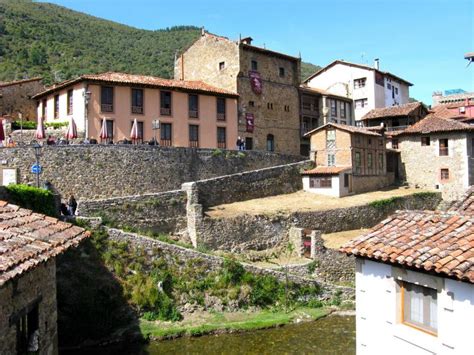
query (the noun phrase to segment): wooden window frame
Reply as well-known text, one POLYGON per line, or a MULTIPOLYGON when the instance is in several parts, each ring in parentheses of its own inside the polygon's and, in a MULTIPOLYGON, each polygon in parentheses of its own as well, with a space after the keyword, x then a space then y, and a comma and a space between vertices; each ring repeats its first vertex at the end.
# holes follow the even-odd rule
POLYGON ((226 119, 226 110, 227 112, 226 103, 226 98, 224 97, 216 97, 216 117, 218 121, 225 121, 226 119), (222 107, 224 108, 223 112, 219 112, 219 107, 220 107, 219 103, 221 100, 221 103, 223 99, 223 103, 224 103, 222 107))
POLYGON ((346 106, 345 108, 346 103, 343 101, 339 101, 340 118, 341 118, 345 119, 346 117, 346 106))
POLYGON ((367 153, 367 167, 368 169, 372 169, 373 167, 373 157, 372 153, 367 153))
POLYGON ((166 122, 160 124, 160 145, 163 146, 172 146, 173 140, 173 128, 172 123, 166 122), (169 134, 169 138, 165 137, 164 139, 163 137, 164 133, 164 127, 168 127, 169 126, 170 127, 169 134))
POLYGON ((251 70, 254 71, 258 71, 258 62, 255 60, 251 60, 251 70))
POLYGON ((219 61, 219 69, 220 71, 224 69, 225 69, 225 61, 221 61, 220 63, 219 61))
MULTIPOLYGON (((140 137, 140 132, 142 136, 135 140, 136 142, 143 143, 144 139, 145 127, 144 121, 137 121, 137 129, 140 137), (141 125, 141 131, 139 128, 141 125)), ((131 124, 130 130, 133 126, 134 120, 130 120, 131 124)))
POLYGON ((442 182, 446 182, 450 180, 450 172, 449 168, 441 168, 440 171, 440 181, 442 182), (445 172, 446 174, 447 172, 447 178, 446 176, 445 172))
POLYGON ((191 118, 195 119, 199 118, 199 95, 197 94, 188 94, 188 117, 191 118), (195 109, 191 109, 195 107, 191 107, 191 98, 194 97, 196 98, 196 105, 195 109))
POLYGON ((422 136, 421 139, 421 146, 430 146, 430 136, 422 136))
POLYGON ((134 114, 144 114, 144 93, 145 93, 144 89, 140 88, 131 88, 131 113, 134 114), (134 96, 136 92, 141 92, 141 106, 137 105, 134 105, 134 103, 136 104, 139 102, 134 102, 135 96, 134 96))
POLYGON ((285 77, 285 68, 283 67, 279 67, 279 77, 285 77))
POLYGON ((73 110, 74 96, 73 98, 74 91, 75 90, 71 89, 67 91, 67 115, 71 115, 73 114, 73 110))
POLYGON ((103 113, 113 113, 114 111, 114 109, 115 91, 113 86, 101 86, 101 94, 100 99, 101 101, 100 105, 102 114, 103 113), (107 89, 111 89, 112 97, 112 103, 103 103, 103 90, 107 88, 107 89))
POLYGON ((439 139, 439 156, 449 156, 449 139, 445 138, 441 138, 443 139, 439 139), (441 142, 444 141, 446 142, 445 146, 443 146, 442 147, 441 142))
POLYGON ((173 98, 172 91, 166 90, 160 90, 160 115, 163 116, 172 116, 173 110, 172 111, 173 102, 173 98), (163 106, 165 101, 164 98, 168 93, 169 95, 169 108, 163 106))
POLYGON ((59 99, 60 99, 60 95, 59 94, 55 94, 53 100, 54 107, 54 111, 53 115, 54 119, 59 119, 60 104, 59 99))
POLYGON ((194 148, 199 148, 199 125, 194 124, 190 124, 188 128, 189 134, 189 147, 194 148), (198 139, 192 139, 192 135, 191 134, 192 129, 196 128, 197 138, 198 139))
POLYGON ((217 127, 217 147, 221 149, 226 149, 227 145, 226 143, 227 139, 227 132, 226 127, 217 127), (223 129, 224 135, 224 141, 220 141, 220 137, 219 132, 222 131, 223 129))

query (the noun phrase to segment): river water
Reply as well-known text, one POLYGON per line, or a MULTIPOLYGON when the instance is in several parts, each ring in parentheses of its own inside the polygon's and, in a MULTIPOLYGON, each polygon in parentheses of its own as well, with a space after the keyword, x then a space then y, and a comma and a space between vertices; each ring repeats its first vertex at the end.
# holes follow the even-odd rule
POLYGON ((355 318, 351 316, 329 316, 314 322, 308 322, 283 326, 283 327, 232 334, 211 335, 198 337, 184 337, 173 340, 153 341, 146 345, 133 345, 129 348, 119 346, 84 352, 88 354, 114 355, 131 354, 143 355, 174 354, 184 355, 193 354, 215 355, 219 354, 232 355, 248 354, 253 355, 269 354, 273 355, 284 354, 355 354, 355 318))

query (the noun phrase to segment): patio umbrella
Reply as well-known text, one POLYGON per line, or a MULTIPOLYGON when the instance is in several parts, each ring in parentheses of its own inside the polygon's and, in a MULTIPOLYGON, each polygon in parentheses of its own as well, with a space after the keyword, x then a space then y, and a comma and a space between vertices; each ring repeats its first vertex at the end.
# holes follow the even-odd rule
POLYGON ((103 118, 102 123, 100 134, 99 136, 101 140, 107 139, 110 138, 110 135, 107 128, 107 123, 105 118, 103 118))
POLYGON ((46 136, 42 118, 38 118, 37 128, 35 134, 35 138, 38 139, 44 139, 45 137, 46 136))
POLYGON ((1 119, 0 122, 0 141, 1 141, 5 140, 5 136, 3 124, 3 119, 1 119))
POLYGON ((133 141, 135 141, 140 138, 138 131, 138 126, 137 119, 134 119, 133 124, 131 130, 130 136, 133 141))
POLYGON ((77 128, 75 123, 73 117, 70 117, 69 120, 68 128, 65 135, 66 139, 68 140, 77 138, 77 128))

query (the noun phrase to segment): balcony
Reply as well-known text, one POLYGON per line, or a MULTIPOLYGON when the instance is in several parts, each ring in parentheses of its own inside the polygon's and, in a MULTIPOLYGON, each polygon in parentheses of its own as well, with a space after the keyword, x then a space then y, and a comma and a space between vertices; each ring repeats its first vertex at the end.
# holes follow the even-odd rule
POLYGON ((225 121, 226 117, 225 113, 217 113, 217 120, 224 121, 225 121))
POLYGON ((166 116, 171 116, 171 108, 161 107, 160 110, 160 114, 166 116))
POLYGON ((198 111, 196 110, 189 110, 189 118, 198 118, 198 111))
POLYGON ((132 113, 137 114, 143 114, 143 106, 132 106, 131 109, 132 113))
POLYGON ((386 130, 389 131, 398 131, 406 129, 407 128, 411 126, 407 125, 402 125, 400 126, 386 127, 386 130))
POLYGON ((101 104, 101 112, 113 112, 113 104, 101 104))
POLYGON ((225 149, 226 147, 226 143, 224 142, 218 142, 217 145, 217 147, 221 149, 225 149))
POLYGON ((161 139, 160 141, 160 145, 163 146, 171 146, 172 144, 172 143, 171 139, 161 139))
POLYGON ((195 140, 191 140, 190 142, 189 140, 189 147, 194 148, 199 148, 199 141, 195 140))

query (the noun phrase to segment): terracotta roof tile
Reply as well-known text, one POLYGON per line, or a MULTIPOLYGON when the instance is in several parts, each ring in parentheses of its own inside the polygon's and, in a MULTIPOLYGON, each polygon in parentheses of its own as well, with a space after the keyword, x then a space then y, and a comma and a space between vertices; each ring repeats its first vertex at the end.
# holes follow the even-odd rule
POLYGON ((352 133, 367 135, 381 137, 383 135, 373 130, 366 128, 347 125, 334 123, 331 122, 312 130, 308 132, 303 136, 308 137, 310 136, 316 132, 323 129, 327 127, 332 127, 336 128, 352 133))
POLYGON ((190 92, 198 92, 208 94, 229 96, 234 97, 238 97, 238 94, 234 92, 220 88, 212 86, 201 81, 194 81, 167 79, 151 76, 139 75, 114 72, 107 72, 105 73, 84 75, 77 78, 59 83, 32 97, 35 99, 58 90, 83 81, 114 83, 124 85, 140 85, 159 88, 182 90, 190 92))
POLYGON ((409 116, 414 114, 421 107, 424 105, 420 102, 413 102, 402 105, 373 109, 363 116, 361 120, 366 120, 390 117, 409 116))
POLYGON ((0 201, 0 287, 9 280, 17 276, 43 262, 63 252, 69 248, 76 245, 90 235, 82 229, 68 223, 62 222, 54 218, 35 213, 26 209, 0 201))
POLYGON ((440 117, 433 113, 428 115, 423 119, 419 121, 413 125, 402 131, 397 134, 397 136, 412 134, 424 134, 440 132, 472 131, 474 131, 474 125, 470 125, 459 121, 447 118, 440 117))
POLYGON ((460 214, 462 203, 460 203, 457 211, 454 205, 452 210, 448 212, 436 211, 398 211, 378 225, 366 234, 345 244, 340 250, 347 254, 409 267, 414 267, 463 281, 474 283, 474 214, 460 214), (415 228, 412 221, 416 221, 415 228))
POLYGON ((455 202, 449 209, 451 211, 457 211, 463 214, 467 214, 473 216, 474 216, 474 186, 471 186, 460 200, 455 202))
POLYGON ((318 166, 318 167, 302 172, 302 175, 333 175, 338 174, 344 171, 350 170, 351 168, 352 167, 342 166, 318 166))

